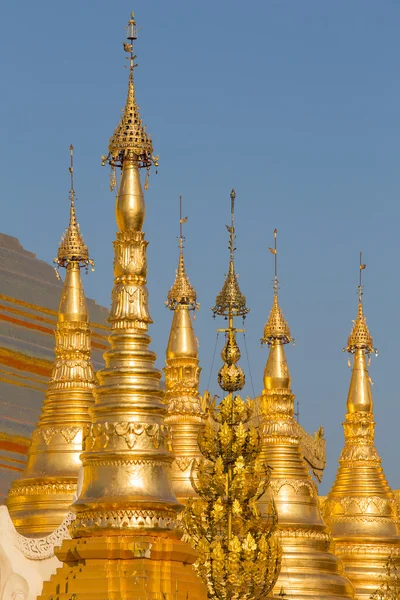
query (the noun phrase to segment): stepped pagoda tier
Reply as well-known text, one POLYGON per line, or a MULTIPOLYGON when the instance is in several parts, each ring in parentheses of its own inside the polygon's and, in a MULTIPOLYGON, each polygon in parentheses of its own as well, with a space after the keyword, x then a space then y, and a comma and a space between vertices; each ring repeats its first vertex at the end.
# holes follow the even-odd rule
MULTIPOLYGON (((275 247, 270 249, 275 258, 274 296, 272 309, 265 327, 262 342, 269 346, 269 354, 264 374, 264 389, 258 400, 258 405, 261 432, 263 437, 263 453, 265 462, 271 467, 271 487, 278 516, 278 524, 282 545, 282 568, 274 592, 295 599, 348 599, 354 597, 352 585, 342 574, 343 567, 332 551, 330 535, 320 513, 317 488, 309 473, 303 450, 304 440, 308 438, 309 454, 313 443, 318 449, 318 437, 314 440, 301 430, 294 417, 294 396, 291 390, 291 379, 283 345, 292 342, 290 329, 280 308, 278 294, 276 233, 275 229, 275 247)), ((271 497, 267 494, 259 500, 260 511, 266 515, 270 513, 271 497)))
POLYGON ((180 199, 180 221, 179 258, 175 281, 169 292, 166 304, 173 312, 173 317, 166 355, 165 379, 166 385, 165 402, 168 412, 165 420, 171 427, 175 459, 172 465, 172 480, 174 491, 179 501, 184 502, 195 493, 190 481, 190 476, 194 460, 198 460, 201 456, 198 445, 198 436, 205 423, 206 409, 199 394, 199 380, 200 370, 198 356, 198 346, 193 327, 191 312, 198 308, 196 292, 190 283, 185 269, 183 247, 184 240, 182 228, 183 224, 188 219, 182 217, 182 199, 180 199))
POLYGON ((87 307, 80 272, 81 268, 93 265, 79 229, 75 212, 75 194, 73 186, 72 146, 71 148, 71 165, 70 220, 61 242, 55 262, 66 269, 66 274, 59 307, 56 333, 55 358, 51 377, 37 426, 32 436, 25 470, 20 479, 14 481, 8 494, 7 503, 10 515, 18 532, 26 536, 45 537, 59 527, 67 514, 77 488, 78 472, 81 465, 82 437, 83 428, 90 423, 89 410, 93 403, 94 374, 91 362, 91 337, 87 307))
MULTIPOLYGON (((344 425, 345 444, 339 459, 339 466, 335 481, 324 505, 324 516, 331 530, 335 545, 335 552, 342 559, 346 574, 352 582, 358 599, 366 600, 379 588, 388 558, 391 554, 395 563, 399 567, 400 537, 398 506, 394 495, 386 480, 374 441, 374 431, 375 427, 371 386, 366 359, 374 350, 372 340, 363 311, 362 288, 360 279, 358 309, 358 313, 345 350, 353 356, 353 364, 344 425)), ((360 275, 365 266, 360 262, 360 275)))
POLYGON ((178 600, 205 597, 204 586, 193 570, 192 564, 196 557, 191 547, 180 540, 177 524, 177 516, 182 507, 174 495, 170 475, 173 458, 170 427, 165 424, 166 408, 160 386, 161 372, 154 367, 156 356, 149 348, 150 338, 147 328, 151 322, 146 284, 147 271, 146 248, 143 229, 145 214, 145 204, 139 172, 139 168, 149 169, 154 162, 152 143, 141 121, 135 97, 133 43, 137 36, 133 13, 127 28, 127 42, 123 45, 129 56, 130 64, 127 102, 119 124, 110 141, 108 156, 102 161, 111 163, 111 169, 122 168, 116 204, 116 218, 118 230, 114 244, 114 283, 109 321, 111 325, 110 348, 105 354, 105 368, 99 371, 91 424, 86 429, 82 456, 83 482, 81 493, 72 508, 76 516, 71 529, 73 539, 65 540, 57 555, 64 564, 43 588, 41 598, 71 598, 105 600, 112 598, 169 598, 173 595, 178 600))

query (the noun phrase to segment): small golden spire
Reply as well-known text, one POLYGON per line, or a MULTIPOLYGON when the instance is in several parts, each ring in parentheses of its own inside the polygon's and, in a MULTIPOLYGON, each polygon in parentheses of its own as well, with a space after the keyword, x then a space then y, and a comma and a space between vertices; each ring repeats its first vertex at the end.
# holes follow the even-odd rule
POLYGON ((74 171, 73 166, 73 152, 74 148, 70 144, 70 165, 69 169, 71 180, 71 184, 69 196, 70 204, 70 216, 69 225, 62 237, 59 247, 57 256, 54 260, 58 267, 62 267, 66 268, 70 262, 75 262, 81 267, 88 268, 88 264, 94 267, 94 262, 89 257, 88 247, 86 245, 81 234, 79 225, 76 218, 75 205, 75 196, 73 175, 74 171))
POLYGON ((108 150, 108 155, 102 157, 102 164, 109 163, 112 168, 121 167, 125 159, 129 156, 135 155, 137 158, 138 167, 149 170, 152 165, 158 167, 158 157, 152 156, 153 148, 151 138, 147 132, 139 113, 139 107, 136 101, 134 81, 134 69, 137 65, 135 62, 136 56, 133 52, 133 43, 137 38, 137 30, 133 12, 126 28, 128 42, 123 43, 124 50, 128 53, 129 65, 129 72, 128 93, 125 107, 118 125, 110 139, 108 150))
POLYGON ((235 271, 234 260, 235 244, 234 205, 236 194, 233 188, 230 195, 231 201, 231 226, 226 226, 230 236, 229 246, 230 256, 229 270, 222 289, 216 299, 216 304, 212 309, 213 313, 223 316, 228 320, 228 328, 218 331, 224 331, 226 336, 226 343, 221 353, 221 357, 224 363, 218 374, 218 382, 221 389, 230 393, 241 390, 245 384, 245 376, 240 366, 236 365, 241 356, 239 347, 236 340, 236 331, 243 331, 235 328, 233 322, 234 317, 240 316, 245 317, 249 311, 246 304, 246 299, 240 290, 235 271))
POLYGON ((277 229, 274 229, 274 247, 268 249, 274 256, 274 281, 273 285, 274 293, 274 297, 273 306, 264 328, 264 334, 261 340, 261 344, 267 344, 270 346, 278 342, 282 344, 286 344, 294 341, 291 335, 289 326, 285 318, 279 305, 278 296, 279 283, 277 273, 277 229))
POLYGON ((235 271, 234 259, 235 245, 234 208, 234 203, 236 196, 235 190, 233 188, 230 195, 231 199, 231 226, 225 225, 230 235, 229 246, 230 256, 229 269, 222 290, 217 296, 215 305, 211 310, 216 314, 227 317, 232 316, 240 316, 245 317, 249 310, 246 305, 246 299, 240 289, 235 271))
POLYGON ((373 351, 376 355, 378 350, 373 347, 373 341, 369 331, 363 311, 363 304, 362 299, 363 295, 362 276, 362 271, 366 268, 366 264, 362 264, 362 252, 360 252, 359 280, 358 293, 358 313, 348 340, 347 345, 343 350, 353 354, 359 349, 363 350, 367 354, 371 354, 373 351))
POLYGON ((324 505, 324 513, 332 534, 337 556, 343 560, 345 573, 353 583, 356 597, 360 599, 372 598, 372 594, 379 584, 379 577, 383 570, 383 558, 400 547, 400 534, 397 502, 383 472, 382 462, 375 445, 375 425, 371 381, 368 370, 367 356, 375 351, 363 312, 362 299, 363 294, 362 273, 366 266, 362 261, 362 254, 360 253, 360 279, 358 289, 358 314, 345 350, 353 355, 353 366, 347 399, 345 420, 343 424, 345 443, 340 456, 336 478, 324 505))
POLYGON ((166 306, 173 311, 173 316, 166 353, 166 365, 164 369, 166 389, 164 399, 168 411, 165 421, 171 428, 175 457, 171 465, 171 478, 174 491, 179 501, 183 503, 189 498, 196 495, 190 480, 193 465, 200 459, 200 453, 198 445, 199 432, 203 429, 207 414, 204 401, 199 394, 199 378, 201 369, 199 365, 198 352, 198 345, 194 330, 190 311, 199 307, 196 301, 196 292, 189 282, 185 269, 183 255, 183 224, 188 220, 182 216, 182 197, 180 197, 180 214, 179 261, 175 282, 168 294, 166 306))
POLYGON ((67 269, 58 309, 53 366, 37 426, 32 435, 26 467, 21 479, 14 481, 7 500, 10 515, 18 532, 28 536, 47 536, 59 526, 68 513, 77 486, 79 469, 81 465, 80 456, 82 451, 83 429, 90 424, 90 410, 94 402, 92 392, 94 385, 94 375, 91 359, 91 336, 88 311, 81 276, 80 267, 94 264, 83 241, 76 218, 74 204, 75 196, 73 180, 73 146, 70 150, 70 168, 71 182, 70 197, 71 205, 69 225, 63 237, 55 263, 67 269))
POLYGON ((168 293, 166 304, 166 306, 172 310, 176 309, 178 305, 183 305, 187 306, 189 310, 194 310, 199 307, 197 300, 196 292, 190 282, 185 269, 183 248, 184 248, 183 224, 189 219, 187 217, 183 218, 182 213, 182 196, 180 196, 180 215, 179 260, 175 281, 168 293))

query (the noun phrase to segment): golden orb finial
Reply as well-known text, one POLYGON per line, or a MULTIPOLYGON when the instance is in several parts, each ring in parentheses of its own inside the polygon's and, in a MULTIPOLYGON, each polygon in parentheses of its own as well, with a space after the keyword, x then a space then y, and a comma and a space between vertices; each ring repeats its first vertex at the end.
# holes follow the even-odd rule
POLYGON ((94 261, 89 258, 88 248, 84 242, 76 216, 75 207, 75 201, 76 197, 74 187, 73 145, 70 145, 70 165, 69 170, 71 182, 69 195, 70 205, 70 217, 69 224, 62 237, 59 247, 57 257, 53 260, 57 266, 66 268, 70 262, 76 263, 81 267, 88 267, 90 264, 94 268, 94 261))
POLYGON ((359 278, 358 295, 358 313, 348 340, 347 345, 343 350, 353 354, 359 349, 363 350, 366 354, 377 353, 377 349, 374 348, 373 341, 366 322, 366 319, 363 312, 363 303, 362 299, 363 295, 362 277, 362 273, 366 266, 367 265, 362 263, 362 252, 360 252, 359 278))
POLYGON ((274 281, 273 285, 274 293, 274 299, 272 308, 264 328, 264 333, 261 339, 261 344, 266 344, 270 346, 277 342, 284 344, 294 341, 291 335, 289 325, 285 319, 279 304, 278 295, 279 283, 277 273, 277 230, 275 227, 274 232, 274 247, 268 249, 274 257, 274 281))
POLYGON ((175 281, 168 293, 166 304, 166 306, 172 310, 175 310, 179 305, 183 305, 187 306, 189 310, 194 310, 200 307, 197 302, 197 295, 195 290, 191 284, 187 275, 184 262, 183 243, 185 239, 183 235, 183 224, 188 221, 188 217, 182 217, 182 196, 180 196, 180 216, 179 257, 178 268, 177 268, 175 281))

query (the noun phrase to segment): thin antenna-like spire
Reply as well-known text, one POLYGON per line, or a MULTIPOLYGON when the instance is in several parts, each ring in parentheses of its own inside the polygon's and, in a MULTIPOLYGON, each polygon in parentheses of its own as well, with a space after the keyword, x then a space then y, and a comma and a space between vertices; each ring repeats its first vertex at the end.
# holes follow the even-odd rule
POLYGON ((70 168, 69 166, 70 178, 71 182, 70 187, 70 197, 74 197, 75 192, 74 191, 74 178, 73 155, 74 148, 72 144, 70 146, 70 168))
POLYGON ((362 279, 362 273, 364 269, 365 269, 367 265, 362 263, 362 252, 360 252, 360 256, 359 273, 359 279, 358 294, 360 304, 362 301, 363 292, 362 279))
POLYGON ((130 43, 124 42, 124 49, 129 55, 128 59, 129 59, 130 78, 133 82, 133 74, 134 68, 138 65, 133 62, 136 57, 133 52, 133 41, 137 39, 137 32, 136 23, 134 17, 134 13, 132 10, 130 19, 126 28, 127 32, 127 36, 126 36, 130 43))
POLYGON ((274 246, 273 248, 269 247, 269 251, 274 255, 274 284, 273 282, 274 295, 278 295, 278 284, 279 286, 277 267, 277 230, 275 227, 274 232, 274 246))
POLYGON ((179 246, 181 251, 182 251, 184 246, 183 244, 185 237, 184 239, 183 232, 183 224, 187 222, 188 218, 189 217, 183 217, 183 213, 182 208, 183 205, 182 200, 182 196, 181 194, 179 198, 180 200, 180 217, 179 221, 180 227, 179 246))

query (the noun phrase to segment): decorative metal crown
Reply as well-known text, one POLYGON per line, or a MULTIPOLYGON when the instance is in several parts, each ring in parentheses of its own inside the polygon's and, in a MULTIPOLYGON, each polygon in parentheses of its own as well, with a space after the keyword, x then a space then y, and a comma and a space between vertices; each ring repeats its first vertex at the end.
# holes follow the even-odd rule
POLYGON ((269 317, 264 327, 264 334, 262 339, 261 337, 261 342, 266 344, 271 345, 276 341, 280 341, 280 343, 285 344, 289 343, 293 341, 291 335, 289 326, 285 318, 279 305, 277 292, 274 296, 273 306, 269 315, 269 317))
POLYGON ((126 157, 133 155, 137 157, 139 167, 143 167, 149 170, 151 165, 158 166, 158 157, 152 157, 153 147, 151 138, 147 132, 139 113, 139 107, 136 102, 134 82, 134 68, 137 66, 134 61, 136 57, 133 53, 133 40, 136 40, 136 24, 133 13, 127 27, 129 43, 124 43, 124 50, 129 54, 130 68, 127 100, 118 125, 110 139, 108 150, 108 155, 102 157, 102 162, 103 166, 107 161, 113 167, 121 167, 126 157))
POLYGON ((366 322, 366 318, 364 315, 362 301, 359 299, 358 308, 358 312, 356 320, 354 322, 353 328, 347 342, 347 346, 343 350, 353 354, 359 349, 363 349, 367 355, 373 352, 377 352, 373 345, 373 341, 366 322))
POLYGON ((147 133, 139 114, 139 108, 136 102, 134 85, 133 80, 133 69, 129 78, 127 101, 119 123, 110 140, 108 148, 109 153, 108 158, 109 162, 117 166, 121 166, 124 158, 129 151, 138 156, 139 166, 148 168, 152 165, 154 161, 152 157, 153 147, 150 136, 147 133))
POLYGON ((196 291, 191 284, 186 273, 184 262, 183 250, 181 249, 180 251, 178 267, 174 284, 170 289, 167 297, 166 306, 172 310, 174 310, 180 305, 186 305, 191 310, 198 308, 197 297, 196 291))
POLYGON ((71 186, 69 195, 70 203, 70 215, 69 224, 62 237, 59 247, 57 256, 53 261, 59 267, 67 267, 69 263, 74 262, 80 266, 88 268, 89 264, 94 268, 94 261, 89 258, 89 253, 88 248, 84 242, 76 216, 75 207, 74 175, 73 158, 73 147, 71 144, 70 149, 70 164, 69 171, 71 179, 71 186))
POLYGON ((217 296, 215 305, 212 309, 213 313, 223 316, 240 316, 244 317, 250 310, 246 304, 246 298, 241 292, 235 271, 234 259, 235 245, 234 208, 234 202, 236 195, 235 190, 232 190, 230 195, 231 199, 231 226, 226 226, 230 235, 229 246, 230 256, 229 269, 221 291, 217 296))

